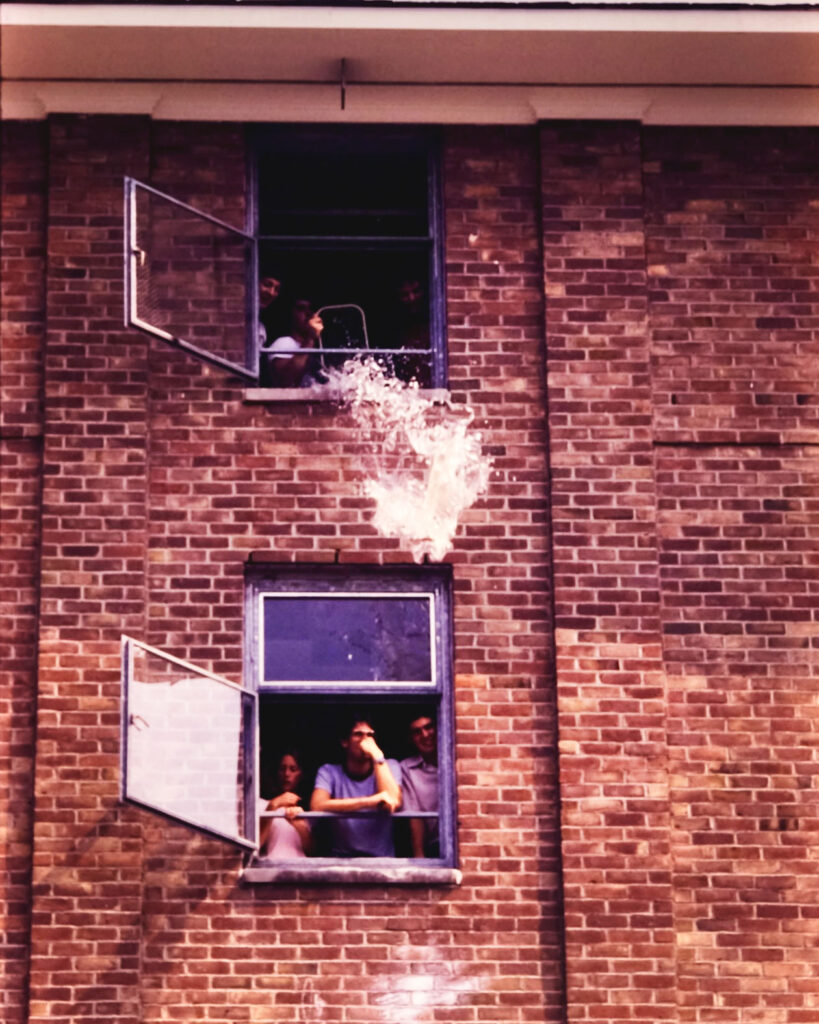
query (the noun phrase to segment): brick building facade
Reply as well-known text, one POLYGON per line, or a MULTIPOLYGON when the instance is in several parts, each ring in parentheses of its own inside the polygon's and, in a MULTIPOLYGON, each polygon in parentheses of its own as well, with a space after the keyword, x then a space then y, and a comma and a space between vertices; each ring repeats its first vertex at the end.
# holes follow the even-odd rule
POLYGON ((368 441, 332 403, 250 399, 244 382, 122 325, 122 180, 130 174, 240 227, 246 212, 244 125, 68 114, 3 124, 1 189, 3 615, 0 774, 4 817, 0 887, 0 1005, 7 1024, 182 1021, 471 1022, 621 1021, 798 1024, 817 1020, 817 618, 816 397, 819 139, 814 128, 664 128, 631 121, 548 121, 532 126, 450 126, 441 128, 448 376, 453 401, 471 405, 494 467, 488 494, 467 513, 452 551, 454 739, 460 884, 248 883, 236 848, 120 801, 121 634, 128 634, 239 683, 243 672, 244 575, 248 564, 410 565, 408 552, 376 534, 356 482, 368 441))

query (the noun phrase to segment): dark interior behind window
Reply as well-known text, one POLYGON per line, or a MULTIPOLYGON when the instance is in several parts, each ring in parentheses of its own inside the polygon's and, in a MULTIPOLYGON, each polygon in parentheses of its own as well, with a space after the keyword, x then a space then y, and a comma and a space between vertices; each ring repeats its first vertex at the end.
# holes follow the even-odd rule
POLYGON ((283 291, 274 308, 262 316, 267 344, 289 334, 289 318, 293 297, 309 299, 324 321, 319 354, 312 360, 311 373, 320 380, 321 370, 340 365, 354 354, 369 353, 402 380, 416 379, 424 388, 445 386, 437 158, 433 135, 424 131, 356 127, 299 129, 291 127, 257 129, 255 136, 259 273, 280 279, 283 291))

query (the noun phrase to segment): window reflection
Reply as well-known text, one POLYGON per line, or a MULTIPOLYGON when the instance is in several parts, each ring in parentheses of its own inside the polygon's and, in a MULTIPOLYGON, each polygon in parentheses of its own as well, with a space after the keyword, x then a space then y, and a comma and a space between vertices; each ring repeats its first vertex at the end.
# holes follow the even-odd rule
POLYGON ((430 606, 429 597, 343 597, 264 595, 264 681, 344 682, 367 681, 400 682, 426 682, 432 680, 430 606))

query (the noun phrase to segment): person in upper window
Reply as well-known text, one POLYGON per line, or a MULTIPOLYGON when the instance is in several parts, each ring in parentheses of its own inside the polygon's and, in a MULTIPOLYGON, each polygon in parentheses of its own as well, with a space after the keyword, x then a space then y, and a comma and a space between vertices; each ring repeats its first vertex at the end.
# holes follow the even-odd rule
POLYGON ((314 349, 319 347, 323 324, 321 317, 315 311, 312 302, 306 297, 294 299, 290 308, 286 331, 263 347, 262 354, 264 365, 262 376, 273 387, 293 388, 310 386, 318 382, 317 374, 310 372, 314 349))
MULTIPOLYGON (((403 805, 405 811, 439 812, 439 800, 437 736, 435 719, 430 713, 425 712, 413 718, 409 724, 409 739, 416 751, 414 755, 401 761, 403 805)), ((439 836, 438 819, 420 819, 412 818, 409 825, 412 857, 439 857, 439 836)))
POLYGON ((271 266, 266 266, 260 271, 258 287, 259 337, 260 348, 264 348, 270 339, 275 336, 275 318, 279 312, 279 299, 282 288, 282 276, 278 270, 271 266))
POLYGON ((400 281, 396 290, 396 300, 397 311, 395 328, 397 336, 396 340, 401 347, 428 348, 430 341, 429 316, 429 307, 424 286, 417 276, 405 275, 400 281))
POLYGON ((340 857, 394 857, 395 853, 393 840, 391 814, 401 808, 400 768, 397 761, 387 759, 375 740, 375 730, 366 715, 357 715, 351 720, 342 743, 343 755, 342 764, 324 764, 318 771, 310 806, 313 811, 345 812, 350 811, 372 812, 365 815, 334 820, 331 827, 330 855, 340 857))
POLYGON ((400 350, 419 349, 426 353, 430 351, 430 309, 423 281, 417 275, 406 274, 399 279, 395 289, 392 307, 392 320, 389 326, 390 337, 396 350, 395 372, 405 380, 415 379, 421 387, 430 387, 430 360, 428 355, 415 353, 411 355, 399 356, 400 350))
POLYGON ((274 859, 285 859, 302 858, 312 852, 312 836, 310 826, 306 820, 298 818, 302 811, 300 789, 303 780, 302 757, 296 749, 290 748, 280 755, 276 764, 276 795, 270 800, 260 798, 260 810, 275 811, 278 816, 261 818, 259 848, 261 856, 274 859))

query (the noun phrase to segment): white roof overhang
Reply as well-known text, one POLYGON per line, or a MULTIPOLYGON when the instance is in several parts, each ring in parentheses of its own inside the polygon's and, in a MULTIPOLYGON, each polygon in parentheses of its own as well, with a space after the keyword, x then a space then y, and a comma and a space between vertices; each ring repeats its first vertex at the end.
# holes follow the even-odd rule
POLYGON ((653 123, 758 124, 815 124, 819 122, 819 9, 778 3, 750 6, 692 3, 652 8, 624 3, 549 7, 479 3, 338 6, 138 3, 60 4, 0 3, 1 112, 5 118, 38 118, 53 112, 138 113, 169 119, 292 121, 417 121, 476 123, 530 123, 542 118, 634 118, 653 123))

